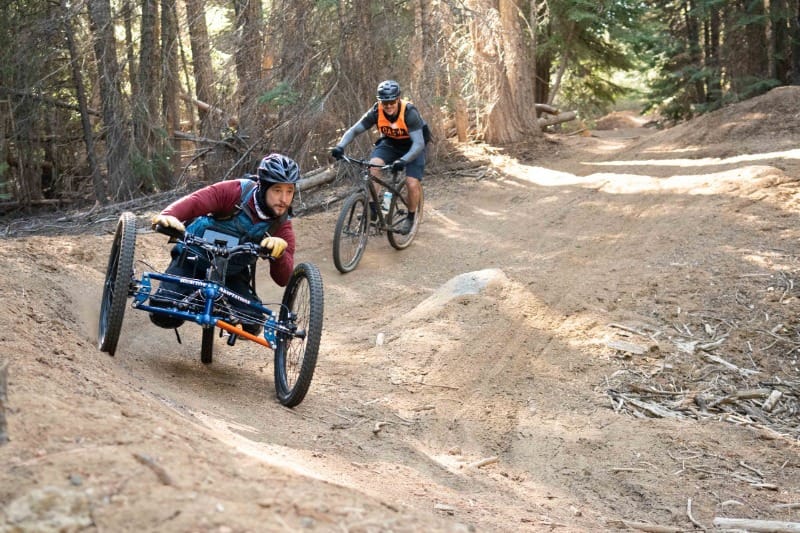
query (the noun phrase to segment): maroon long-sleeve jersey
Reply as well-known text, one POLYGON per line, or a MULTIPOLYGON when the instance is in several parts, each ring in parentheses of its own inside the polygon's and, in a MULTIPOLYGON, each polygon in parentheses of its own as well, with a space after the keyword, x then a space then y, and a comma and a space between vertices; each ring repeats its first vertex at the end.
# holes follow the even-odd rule
MULTIPOLYGON (((163 210, 161 214, 174 216, 182 222, 187 223, 197 217, 204 215, 228 215, 237 211, 237 206, 241 201, 241 187, 238 179, 220 182, 207 186, 179 199, 172 203, 163 210)), ((270 235, 284 239, 287 243, 287 247, 282 256, 278 259, 270 261, 270 277, 280 286, 286 286, 294 269, 295 235, 291 221, 287 219, 270 235)), ((251 195, 247 203, 251 206, 250 213, 255 213, 255 195, 251 195)), ((254 222, 258 221, 251 216, 254 222)))

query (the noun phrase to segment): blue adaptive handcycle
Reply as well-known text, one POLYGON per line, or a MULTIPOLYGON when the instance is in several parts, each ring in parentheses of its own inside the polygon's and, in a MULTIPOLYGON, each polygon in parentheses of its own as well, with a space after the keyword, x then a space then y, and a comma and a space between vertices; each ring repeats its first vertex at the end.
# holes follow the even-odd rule
POLYGON ((267 251, 253 243, 230 245, 222 241, 211 241, 183 232, 177 233, 169 228, 157 227, 156 231, 169 235, 171 242, 181 242, 195 252, 204 254, 210 265, 203 280, 147 270, 137 277, 134 267, 134 255, 136 235, 136 216, 127 211, 119 217, 107 267, 99 319, 99 348, 113 356, 116 350, 128 298, 132 298, 131 308, 195 323, 202 327, 201 360, 205 365, 212 362, 215 331, 219 330, 219 336, 227 335, 227 344, 232 346, 239 339, 246 339, 273 350, 275 384, 278 401, 286 407, 296 406, 303 400, 309 388, 315 368, 319 349, 323 318, 323 285, 319 269, 312 263, 297 264, 284 291, 281 304, 275 310, 226 288, 223 283, 229 260, 242 254, 268 257, 267 251), (174 293, 159 291, 157 305, 151 298, 156 287, 164 283, 182 288, 174 293), (243 325, 255 322, 264 333, 256 335, 244 330, 243 325))

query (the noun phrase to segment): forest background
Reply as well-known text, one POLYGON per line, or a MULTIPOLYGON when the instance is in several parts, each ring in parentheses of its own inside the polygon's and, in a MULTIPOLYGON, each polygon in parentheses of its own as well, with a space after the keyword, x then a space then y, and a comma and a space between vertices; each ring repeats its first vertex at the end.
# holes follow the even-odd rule
MULTIPOLYGON (((0 21, 0 206, 5 214, 45 204, 119 202, 162 191, 233 177, 251 170, 262 155, 276 150, 297 158, 305 172, 329 164, 329 147, 373 103, 375 88, 382 79, 397 79, 435 133, 431 164, 454 142, 484 142, 497 145, 525 142, 542 134, 536 104, 577 111, 578 124, 597 118, 624 99, 673 123, 764 93, 778 85, 800 84, 800 2, 796 0, 529 0, 414 0, 387 2, 368 0, 137 0, 3 0, 0 21)), ((363 135, 355 149, 367 150, 370 139, 363 135)))

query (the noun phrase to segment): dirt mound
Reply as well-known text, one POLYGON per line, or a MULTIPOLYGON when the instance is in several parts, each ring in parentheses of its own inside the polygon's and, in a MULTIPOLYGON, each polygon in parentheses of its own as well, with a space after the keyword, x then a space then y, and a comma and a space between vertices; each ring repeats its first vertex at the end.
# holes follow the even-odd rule
POLYGON ((643 154, 666 153, 681 149, 685 154, 701 153, 706 156, 727 157, 748 153, 766 153, 797 148, 797 139, 800 135, 800 87, 794 86, 777 87, 765 94, 737 104, 728 106, 668 129, 656 133, 635 148, 640 150, 643 154))
POLYGON ((648 119, 643 117, 636 113, 631 111, 620 111, 613 112, 602 117, 596 121, 595 130, 610 130, 628 128, 635 128, 640 127, 647 123, 648 119))

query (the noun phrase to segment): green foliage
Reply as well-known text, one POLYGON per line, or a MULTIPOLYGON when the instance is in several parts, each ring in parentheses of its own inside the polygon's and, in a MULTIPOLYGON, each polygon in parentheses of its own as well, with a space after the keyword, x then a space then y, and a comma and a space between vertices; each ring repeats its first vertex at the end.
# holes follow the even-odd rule
POLYGON ((537 57, 550 56, 553 71, 558 71, 566 63, 559 101, 570 104, 570 108, 578 108, 593 114, 607 107, 626 90, 611 81, 615 72, 632 70, 637 67, 635 56, 631 51, 638 36, 636 25, 644 8, 640 3, 626 0, 570 0, 549 5, 551 9, 550 17, 536 26, 543 37, 537 49, 537 57))
POLYGON ((294 91, 289 83, 281 81, 276 86, 259 96, 258 101, 259 104, 265 104, 277 109, 293 105, 300 100, 300 93, 294 91))
POLYGON ((768 70, 755 54, 762 44, 750 41, 753 36, 763 35, 768 23, 780 23, 781 17, 786 17, 786 11, 776 10, 768 14, 763 11, 763 6, 755 2, 732 3, 721 0, 696 0, 691 10, 684 10, 686 4, 678 5, 666 0, 654 1, 650 13, 642 21, 642 27, 648 27, 651 36, 642 40, 638 49, 645 65, 653 74, 648 95, 647 110, 655 110, 673 120, 681 120, 717 109, 727 104, 761 94, 781 83, 777 80, 765 78, 762 73, 768 70), (718 35, 717 41, 709 40, 718 35))
POLYGON ((560 107, 577 111, 579 116, 586 117, 595 117, 603 115, 609 112, 616 101, 624 96, 635 94, 635 90, 618 84, 613 81, 607 76, 603 76, 602 72, 598 69, 583 68, 578 71, 574 69, 566 74, 562 87, 562 98, 560 107))
POLYGON ((136 152, 131 155, 131 167, 134 177, 133 183, 139 188, 148 191, 155 191, 164 190, 172 186, 171 179, 171 169, 170 160, 175 156, 175 152, 168 143, 161 143, 158 151, 153 151, 148 157, 144 157, 141 153, 136 152))

